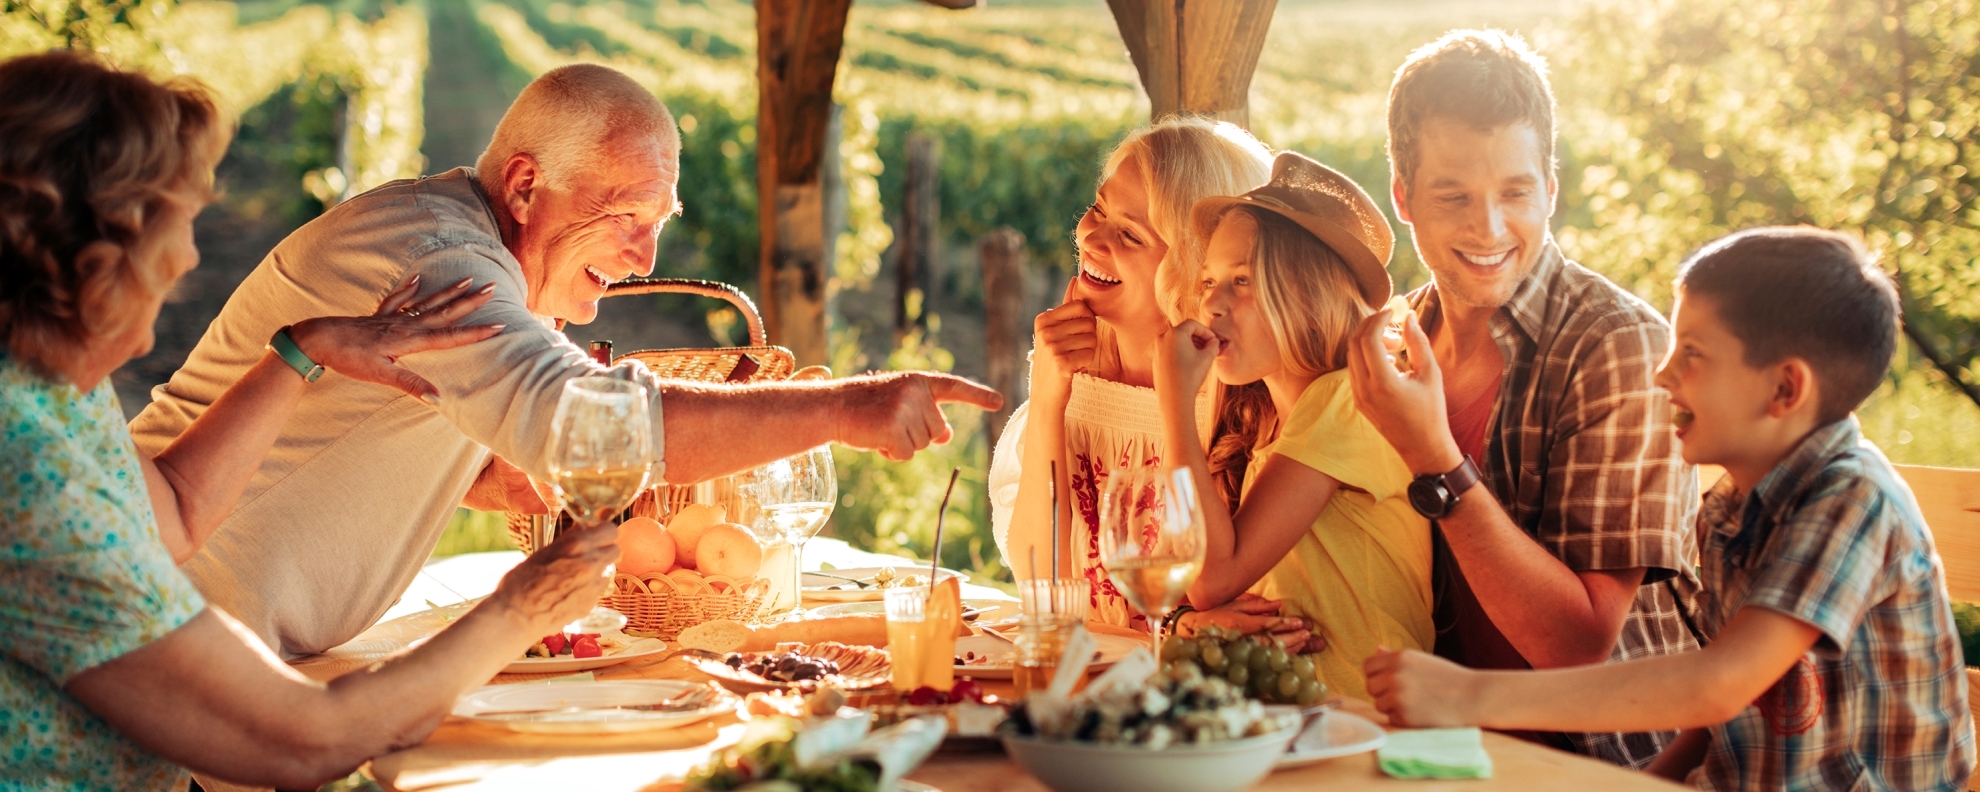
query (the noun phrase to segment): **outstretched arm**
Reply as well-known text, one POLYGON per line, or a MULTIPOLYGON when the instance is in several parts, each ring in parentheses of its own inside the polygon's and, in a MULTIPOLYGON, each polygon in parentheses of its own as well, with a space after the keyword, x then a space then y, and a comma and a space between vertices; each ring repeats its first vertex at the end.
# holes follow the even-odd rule
MULTIPOLYGON (((1521 530, 1483 486, 1474 486, 1439 524, 1461 569, 1492 571, 1466 577, 1491 621, 1534 668, 1552 668, 1605 662, 1611 654, 1646 570, 1642 568, 1576 572, 1521 530)), ((1364 320, 1349 347, 1349 363, 1358 407, 1394 446, 1414 476, 1455 470, 1463 459, 1449 428, 1440 373, 1429 340, 1412 314, 1405 322, 1405 339, 1412 371, 1398 372, 1381 338, 1391 312, 1383 309, 1364 320)))
POLYGON ((958 402, 994 411, 1003 401, 998 392, 957 376, 930 372, 890 372, 835 380, 738 386, 706 385, 665 381, 660 388, 665 436, 665 475, 668 482, 684 484, 730 474, 829 443, 879 451, 889 459, 904 460, 928 445, 948 442, 952 431, 938 405, 958 402))
POLYGON ((1543 671, 1474 671, 1421 652, 1380 651, 1364 663, 1374 704, 1397 725, 1430 727, 1473 725, 1496 729, 1583 732, 1644 732, 1715 725, 1731 719, 1780 679, 1815 643, 1822 633, 1814 626, 1774 610, 1748 606, 1740 610, 1708 647, 1701 650, 1618 663, 1543 671))
POLYGON ((484 683, 533 642, 590 610, 604 584, 603 570, 618 557, 615 527, 567 532, 505 576, 496 593, 440 633, 404 655, 325 683, 310 681, 282 663, 252 633, 228 615, 210 608, 174 631, 138 649, 76 675, 64 688, 87 708, 144 749, 179 764, 227 780, 251 785, 314 789, 325 781, 345 775, 368 758, 422 741, 439 724, 458 698, 484 683))

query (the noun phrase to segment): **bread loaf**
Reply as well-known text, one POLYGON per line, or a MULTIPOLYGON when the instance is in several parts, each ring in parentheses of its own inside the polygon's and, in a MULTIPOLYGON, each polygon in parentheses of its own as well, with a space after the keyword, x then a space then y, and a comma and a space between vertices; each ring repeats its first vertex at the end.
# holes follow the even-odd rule
POLYGON ((677 643, 684 648, 700 649, 725 654, 740 650, 749 642, 751 635, 750 628, 734 620, 713 620, 686 628, 677 637, 677 643))
POLYGON ((840 616, 749 627, 750 636, 741 651, 772 651, 779 643, 794 643, 811 644, 833 641, 846 644, 884 647, 888 641, 884 614, 850 614, 840 616))

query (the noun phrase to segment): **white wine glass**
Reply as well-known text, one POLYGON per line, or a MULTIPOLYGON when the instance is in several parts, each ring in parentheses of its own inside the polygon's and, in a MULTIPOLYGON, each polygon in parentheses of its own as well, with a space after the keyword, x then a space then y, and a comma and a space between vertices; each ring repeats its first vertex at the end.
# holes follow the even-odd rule
MULTIPOLYGON (((651 422, 646 391, 639 383, 607 377, 578 377, 567 381, 552 419, 547 462, 553 487, 578 530, 598 528, 628 507, 646 485, 652 464, 651 422)), ((601 607, 565 628, 566 633, 600 633, 621 629, 626 622, 623 616, 601 607)))
POLYGON ((820 446, 784 460, 789 475, 774 498, 763 503, 765 518, 772 530, 793 547, 792 587, 795 603, 787 618, 792 621, 801 620, 806 615, 802 603, 802 562, 804 546, 828 521, 837 499, 836 475, 830 446, 820 446))
POLYGON ((1187 468, 1167 472, 1154 467, 1118 468, 1108 478, 1101 493, 1098 533, 1100 560, 1113 584, 1136 610, 1148 620, 1154 657, 1161 658, 1161 622, 1178 604, 1201 573, 1205 551, 1205 520, 1191 473, 1187 468))

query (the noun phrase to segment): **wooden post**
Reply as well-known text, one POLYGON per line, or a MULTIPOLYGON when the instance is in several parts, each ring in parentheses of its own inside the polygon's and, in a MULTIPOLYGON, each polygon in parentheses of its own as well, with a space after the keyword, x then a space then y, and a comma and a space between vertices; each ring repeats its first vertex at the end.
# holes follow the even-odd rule
POLYGON ((906 139, 906 168, 901 219, 896 251, 895 329, 897 337, 913 327, 926 327, 940 263, 939 213, 940 209, 939 141, 922 132, 911 132, 906 139))
POLYGON ((1025 396, 1026 352, 1030 345, 1024 310, 1025 301, 1026 239, 1021 232, 1007 226, 992 231, 979 242, 979 249, 983 279, 985 318, 986 370, 989 385, 1005 396, 1004 406, 988 418, 990 445, 994 448, 1012 412, 1025 396))
POLYGON ((771 342, 790 347, 800 365, 827 364, 825 305, 832 239, 826 234, 825 193, 820 164, 824 157, 837 155, 825 146, 832 107, 832 89, 851 0, 756 0, 759 107, 757 130, 760 248, 759 286, 763 316, 771 342))
POLYGON ((1248 127, 1248 89, 1278 0, 1107 0, 1151 103, 1151 118, 1180 113, 1206 115, 1248 127))

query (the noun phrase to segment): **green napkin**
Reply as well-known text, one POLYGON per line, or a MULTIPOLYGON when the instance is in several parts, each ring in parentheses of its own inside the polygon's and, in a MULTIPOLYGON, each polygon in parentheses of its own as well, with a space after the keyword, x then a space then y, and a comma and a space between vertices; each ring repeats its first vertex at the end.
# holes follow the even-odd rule
POLYGON ((1491 774, 1491 759, 1483 748, 1480 729, 1475 728, 1395 730, 1389 732, 1385 745, 1378 750, 1379 767, 1390 776, 1407 779, 1420 778, 1454 779, 1461 778, 1489 778, 1491 774))

